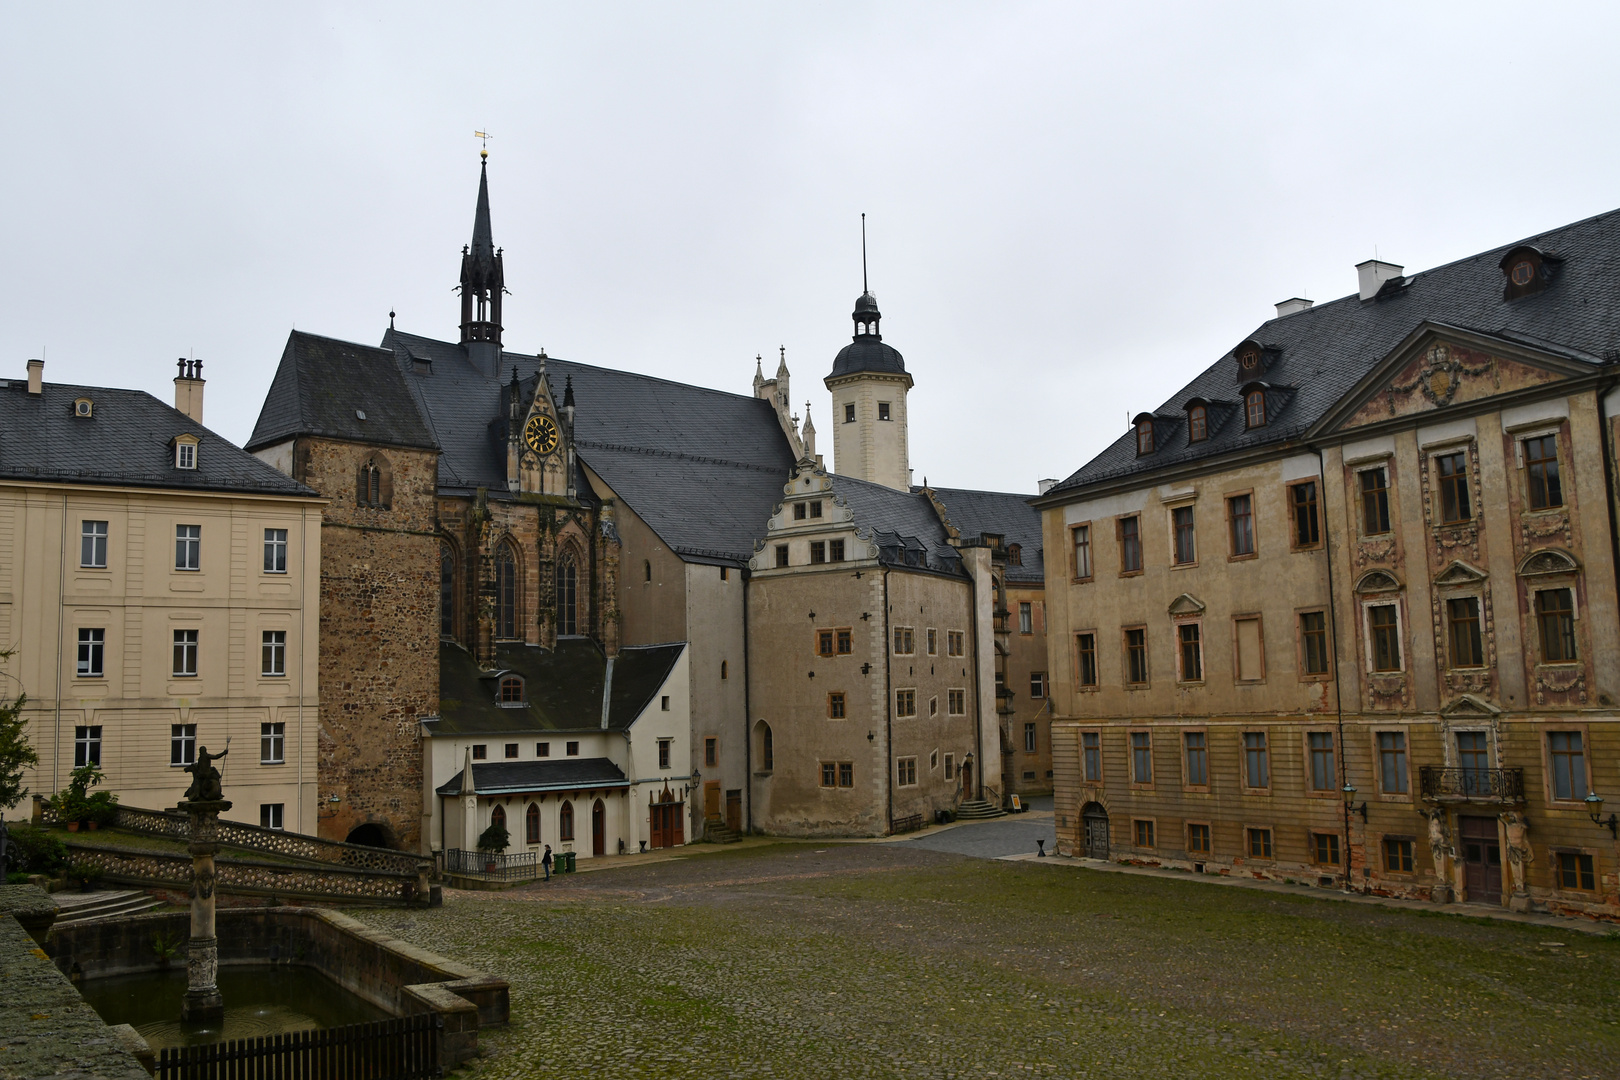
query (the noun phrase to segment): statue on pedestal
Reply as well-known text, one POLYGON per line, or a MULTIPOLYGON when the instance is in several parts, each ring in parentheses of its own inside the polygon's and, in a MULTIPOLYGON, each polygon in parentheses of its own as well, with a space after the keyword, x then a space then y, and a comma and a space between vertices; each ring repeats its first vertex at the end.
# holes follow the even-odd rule
POLYGON ((210 802, 222 800, 221 774, 212 762, 222 759, 229 753, 228 749, 217 754, 210 754, 204 746, 199 746, 194 761, 182 770, 193 774, 193 780, 184 795, 185 800, 193 802, 210 802))
POLYGON ((220 773, 213 763, 226 756, 229 750, 214 755, 199 746, 195 760, 184 768, 193 775, 193 780, 178 807, 190 817, 190 852, 193 858, 192 880, 190 889, 191 911, 190 939, 187 948, 188 989, 183 1000, 181 1018, 186 1023, 219 1023, 223 1017, 223 1001, 217 986, 218 954, 215 932, 216 882, 215 856, 218 850, 219 814, 231 808, 231 803, 223 799, 220 773))

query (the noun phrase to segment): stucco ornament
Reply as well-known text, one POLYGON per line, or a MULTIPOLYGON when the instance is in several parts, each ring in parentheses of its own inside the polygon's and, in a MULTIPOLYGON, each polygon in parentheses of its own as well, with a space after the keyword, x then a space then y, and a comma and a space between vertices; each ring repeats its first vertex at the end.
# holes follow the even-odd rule
POLYGON ((1527 881, 1527 868, 1533 860, 1533 852, 1527 838, 1528 824, 1524 815, 1513 810, 1502 815, 1506 833, 1508 858, 1513 871, 1516 891, 1524 891, 1527 881))
POLYGON ((1425 354, 1422 366, 1410 382, 1390 384, 1389 407, 1392 416, 1395 412, 1394 394, 1409 394, 1415 389, 1435 407, 1449 406, 1455 396, 1464 375, 1476 376, 1491 373, 1499 381, 1494 360, 1487 356, 1482 363, 1470 364, 1460 358, 1456 352, 1444 344, 1435 344, 1425 354))
POLYGON ((1447 829, 1444 811, 1436 809, 1424 812, 1429 822, 1428 830, 1430 847, 1436 875, 1443 877, 1443 867, 1445 859, 1454 855, 1447 829))

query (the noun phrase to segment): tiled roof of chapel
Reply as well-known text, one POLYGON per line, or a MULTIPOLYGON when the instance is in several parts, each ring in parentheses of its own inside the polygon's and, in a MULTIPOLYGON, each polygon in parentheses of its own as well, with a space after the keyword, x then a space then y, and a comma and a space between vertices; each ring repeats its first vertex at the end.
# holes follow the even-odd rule
POLYGON ((1556 354, 1597 367, 1620 348, 1620 210, 1614 210, 1398 279, 1367 300, 1351 295, 1263 323, 1248 337, 1275 359, 1257 376, 1274 390, 1265 426, 1248 430, 1238 404, 1242 384, 1232 351, 1222 356, 1157 409, 1156 451, 1138 457, 1134 431, 1129 431, 1043 496, 1042 501, 1075 491, 1222 455, 1298 440, 1326 416, 1379 363, 1425 323, 1435 323, 1556 354), (1512 300, 1505 299, 1501 260, 1514 248, 1529 245, 1558 261, 1552 282, 1543 290, 1512 300), (1185 406, 1196 397, 1232 405, 1212 411, 1208 439, 1189 443, 1185 406))

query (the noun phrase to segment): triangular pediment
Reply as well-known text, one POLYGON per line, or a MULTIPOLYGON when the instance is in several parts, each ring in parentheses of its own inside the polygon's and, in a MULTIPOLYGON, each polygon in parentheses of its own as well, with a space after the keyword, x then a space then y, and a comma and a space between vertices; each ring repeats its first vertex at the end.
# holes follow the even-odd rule
POLYGON ((1168 609, 1170 616, 1185 616, 1202 614, 1205 610, 1205 604, 1189 594, 1182 594, 1172 601, 1168 609))
POLYGON ((1478 583, 1486 579, 1487 573, 1460 560, 1455 560, 1435 578, 1435 584, 1442 586, 1464 586, 1478 583))
POLYGON ((1470 718, 1487 719, 1498 715, 1503 711, 1484 699, 1472 694, 1464 694, 1440 710, 1440 715, 1448 719, 1466 719, 1470 718))
POLYGON ((1443 410, 1456 405, 1532 388, 1591 373, 1592 364, 1516 341, 1448 325, 1426 322, 1389 353, 1316 425, 1316 432, 1348 430, 1443 410))

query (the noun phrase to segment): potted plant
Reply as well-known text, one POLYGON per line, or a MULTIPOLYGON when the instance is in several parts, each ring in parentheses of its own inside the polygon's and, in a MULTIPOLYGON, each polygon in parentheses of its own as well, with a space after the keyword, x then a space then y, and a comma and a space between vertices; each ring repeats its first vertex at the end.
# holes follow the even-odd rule
POLYGON ((77 860, 71 864, 68 870, 68 879, 78 882, 81 892, 90 892, 93 884, 100 875, 100 867, 88 860, 77 860))
POLYGON ((477 843, 477 849, 486 856, 485 873, 496 873, 497 863, 496 856, 507 849, 511 839, 505 826, 499 823, 492 823, 481 835, 477 843))
POLYGON ((108 809, 116 806, 116 797, 108 793, 89 794, 89 789, 99 784, 104 778, 102 771, 93 763, 73 769, 68 786, 51 798, 51 803, 61 821, 65 823, 70 832, 77 832, 81 823, 88 823, 93 829, 105 816, 109 824, 116 809, 107 814, 108 809))
POLYGON ((85 816, 89 826, 93 830, 100 826, 110 826, 114 824, 117 816, 118 798, 116 794, 105 791, 99 791, 90 795, 86 801, 85 816))

